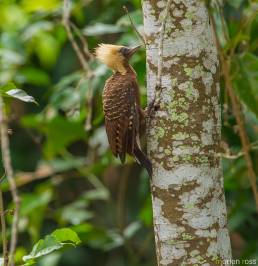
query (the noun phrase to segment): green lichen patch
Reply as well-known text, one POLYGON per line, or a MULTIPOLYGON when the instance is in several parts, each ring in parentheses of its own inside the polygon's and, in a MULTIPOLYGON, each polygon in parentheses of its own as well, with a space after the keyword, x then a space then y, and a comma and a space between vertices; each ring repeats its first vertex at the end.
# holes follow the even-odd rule
POLYGON ((182 239, 185 240, 191 240, 195 238, 196 237, 188 233, 182 233, 182 239))
POLYGON ((155 134, 157 137, 158 138, 163 138, 163 137, 165 133, 165 129, 161 127, 156 127, 155 130, 155 134))
POLYGON ((167 155, 171 155, 172 152, 171 149, 166 148, 164 151, 165 154, 167 155))
POLYGON ((184 70, 187 76, 192 78, 193 74, 193 69, 188 67, 185 67, 184 70))
POLYGON ((172 136, 173 141, 174 140, 186 140, 184 139, 189 138, 190 135, 188 133, 184 132, 179 132, 175 134, 172 136))

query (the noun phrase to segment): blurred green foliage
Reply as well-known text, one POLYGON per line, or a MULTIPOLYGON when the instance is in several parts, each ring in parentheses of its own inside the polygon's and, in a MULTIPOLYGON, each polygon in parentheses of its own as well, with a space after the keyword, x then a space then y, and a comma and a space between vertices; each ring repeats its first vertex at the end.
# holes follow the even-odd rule
MULTIPOLYGON (((91 130, 85 130, 85 122, 90 111, 87 97, 89 82, 85 79, 78 60, 62 24, 62 0, 0 0, 0 83, 2 90, 21 89, 36 100, 39 105, 32 104, 6 98, 8 105, 9 124, 13 131, 10 137, 12 160, 22 201, 19 241, 16 256, 17 266, 25 263, 22 258, 27 260, 26 265, 55 266, 92 265, 119 266, 156 265, 155 258, 151 203, 148 178, 147 173, 131 160, 124 167, 111 155, 105 135, 101 102, 101 94, 105 80, 111 72, 97 62, 90 63, 95 75, 91 84, 93 91, 93 113, 91 130), (57 236, 56 228, 63 228, 62 234, 57 236), (76 249, 70 247, 79 244, 76 249)), ((220 9, 218 4, 213 6, 212 11, 215 15, 217 28, 221 42, 226 52, 234 51, 232 58, 232 76, 235 91, 242 101, 248 135, 253 145, 252 157, 256 173, 258 173, 258 154, 255 149, 258 139, 258 28, 257 2, 248 0, 227 0, 220 9)), ((127 6, 137 27, 142 31, 142 17, 140 0, 122 1, 110 0, 77 0, 72 2, 72 15, 71 19, 87 39, 91 51, 101 42, 122 44, 130 46, 139 42, 122 7, 127 6)), ((233 255, 238 258, 258 258, 258 226, 254 200, 248 179, 245 159, 241 156, 233 160, 223 159, 229 223, 232 237, 233 255)), ((222 82, 223 132, 223 140, 232 153, 236 154, 242 149, 231 105, 222 82)), ((137 71, 142 94, 142 104, 146 104, 145 77, 145 56, 143 50, 133 58, 132 63, 137 71)), ((7 208, 12 209, 11 199, 6 182, 2 184, 5 193, 5 201, 7 208)))

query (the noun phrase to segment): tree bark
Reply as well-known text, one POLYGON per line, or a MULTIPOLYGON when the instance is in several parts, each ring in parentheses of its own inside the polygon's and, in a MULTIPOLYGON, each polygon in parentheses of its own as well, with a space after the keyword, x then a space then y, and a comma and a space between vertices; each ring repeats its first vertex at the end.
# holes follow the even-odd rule
POLYGON ((160 105, 158 110, 154 112, 148 135, 148 152, 153 164, 153 177, 151 182, 154 225, 157 258, 159 266, 176 265, 221 265, 231 258, 231 249, 227 224, 225 199, 224 195, 221 162, 219 155, 220 134, 221 128, 219 69, 219 62, 214 38, 209 20, 208 11, 203 0, 172 0, 166 17, 166 10, 167 0, 143 0, 144 27, 147 44, 147 86, 149 102, 154 96, 157 82, 160 40, 162 21, 166 19, 163 43, 163 56, 161 82, 160 105))

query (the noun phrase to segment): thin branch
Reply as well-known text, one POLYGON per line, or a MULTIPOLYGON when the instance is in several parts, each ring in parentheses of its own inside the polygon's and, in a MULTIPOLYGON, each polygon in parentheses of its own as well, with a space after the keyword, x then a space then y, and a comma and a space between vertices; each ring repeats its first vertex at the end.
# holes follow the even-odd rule
POLYGON ((128 10, 126 6, 123 6, 123 8, 129 19, 132 27, 136 33, 137 35, 144 45, 146 48, 146 40, 144 35, 139 32, 132 19, 128 10))
POLYGON ((224 62, 222 65, 222 72, 223 70, 225 80, 226 88, 229 94, 231 101, 233 109, 233 111, 235 115, 239 129, 239 133, 241 141, 243 148, 244 157, 246 161, 248 170, 250 183, 252 188, 256 204, 257 212, 258 210, 258 194, 256 180, 256 175, 253 167, 253 163, 250 154, 250 144, 248 136, 245 129, 245 124, 239 101, 236 96, 233 89, 232 81, 230 78, 229 66, 228 62, 224 62))
MULTIPOLYGON (((232 79, 230 75, 231 70, 230 65, 230 61, 231 57, 225 58, 221 47, 219 41, 215 26, 214 16, 211 14, 211 19, 213 28, 215 35, 222 68, 222 72, 225 82, 225 86, 231 100, 232 105, 234 114, 236 118, 239 130, 239 133, 243 149, 244 158, 245 158, 247 166, 249 179, 253 193, 256 205, 257 212, 258 210, 258 193, 256 181, 256 175, 253 167, 253 163, 250 154, 250 144, 249 139, 247 133, 245 129, 245 123, 243 115, 241 111, 241 105, 237 97, 234 92, 233 86, 232 79)), ((231 52, 231 56, 234 54, 231 52)))
POLYGON ((1 142, 1 146, 3 162, 4 168, 6 173, 7 179, 9 183, 12 196, 14 204, 14 214, 12 224, 11 235, 11 239, 9 251, 9 260, 8 264, 9 266, 13 266, 14 264, 14 257, 17 243, 18 239, 18 228, 19 218, 20 200, 14 178, 12 165, 11 164, 11 160, 9 142, 8 133, 5 114, 4 105, 2 98, 1 96, 0 99, 0 110, 1 142))
POLYGON ((4 266, 7 266, 8 264, 8 251, 7 242, 6 229, 5 214, 3 198, 2 190, 0 187, 0 212, 1 224, 1 228, 2 242, 3 250, 4 266))
POLYGON ((83 50, 85 55, 91 60, 93 59, 93 56, 89 50, 87 41, 86 41, 84 37, 78 28, 74 23, 70 22, 71 26, 79 38, 83 46, 83 50))
MULTIPOLYGON (((243 156, 244 156, 244 152, 242 151, 239 152, 234 154, 230 152, 230 149, 226 149, 223 153, 218 153, 217 155, 221 157, 226 159, 233 160, 237 159, 243 156)), ((258 146, 254 144, 256 144, 256 142, 250 144, 250 148, 249 150, 251 151, 258 150, 258 146)))
POLYGON ((65 28, 69 39, 77 56, 79 60, 81 65, 85 72, 87 72, 89 71, 89 67, 85 58, 73 36, 72 30, 71 30, 69 18, 70 18, 70 1, 68 0, 64 0, 63 11, 63 24, 65 28))
POLYGON ((92 78, 94 77, 94 73, 93 73, 87 60, 87 59, 92 60, 93 56, 89 51, 87 42, 83 37, 79 30, 74 24, 70 22, 70 0, 64 0, 63 11, 63 24, 66 30, 68 37, 77 56, 88 80, 88 88, 87 99, 88 113, 87 118, 85 124, 85 128, 87 131, 92 129, 92 125, 93 105, 93 97, 92 78), (71 27, 74 29, 79 38, 82 43, 83 47, 83 51, 82 51, 77 43, 74 38, 71 27))

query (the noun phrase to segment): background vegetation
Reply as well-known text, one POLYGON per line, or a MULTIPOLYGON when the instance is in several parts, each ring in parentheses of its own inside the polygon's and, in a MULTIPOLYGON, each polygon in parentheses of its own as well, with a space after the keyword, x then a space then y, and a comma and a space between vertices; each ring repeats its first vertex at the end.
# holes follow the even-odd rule
MULTIPOLYGON (((117 159, 113 158, 107 144, 103 122, 101 95, 104 82, 111 72, 90 57, 86 51, 85 56, 90 73, 83 70, 63 24, 63 3, 59 0, 0 0, 0 78, 1 94, 4 98, 8 118, 12 161, 21 202, 18 245, 15 258, 17 265, 66 266, 91 265, 119 266, 156 265, 155 256, 150 193, 147 173, 129 158, 127 164, 122 166, 117 159), (16 88, 21 89, 34 97, 38 104, 28 103, 7 97, 4 92, 16 88)), ((221 57, 230 67, 228 72, 235 94, 239 97, 250 144, 254 171, 258 173, 258 4, 250 0, 229 0, 209 3, 214 18, 221 47, 221 57)), ((228 215, 234 258, 258 258, 258 233, 257 214, 254 197, 250 184, 246 161, 243 155, 238 125, 228 92, 224 87, 225 75, 222 79, 222 152, 228 215)), ((123 10, 123 5, 127 6, 135 25, 142 31, 142 17, 140 0, 76 0, 71 5, 71 31, 82 52, 85 47, 82 38, 86 38, 91 53, 98 43, 115 43, 131 46, 140 42, 123 10)), ((145 54, 142 50, 131 61, 137 72, 142 94, 142 105, 146 104, 145 77, 145 54)), ((8 184, 1 164, 0 173, 2 177, 1 187, 4 193, 5 209, 10 210, 6 215, 9 237, 13 206, 8 184)))

